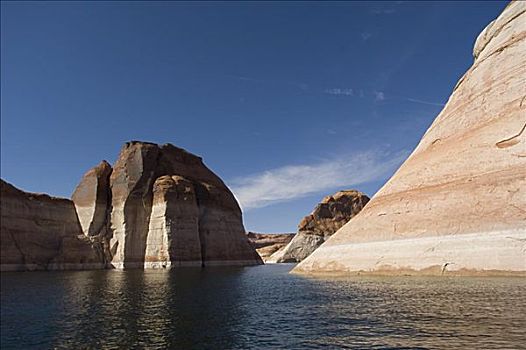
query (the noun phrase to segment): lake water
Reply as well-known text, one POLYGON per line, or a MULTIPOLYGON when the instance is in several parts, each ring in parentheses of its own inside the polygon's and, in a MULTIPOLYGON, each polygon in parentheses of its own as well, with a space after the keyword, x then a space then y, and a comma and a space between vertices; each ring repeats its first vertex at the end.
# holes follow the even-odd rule
POLYGON ((8 349, 123 349, 132 348, 165 349, 329 349, 333 348, 368 349, 524 349, 526 345, 526 278, 417 278, 409 277, 387 278, 309 278, 287 274, 293 265, 284 264, 241 268, 191 268, 168 271, 98 271, 1 273, 1 349, 8 349))

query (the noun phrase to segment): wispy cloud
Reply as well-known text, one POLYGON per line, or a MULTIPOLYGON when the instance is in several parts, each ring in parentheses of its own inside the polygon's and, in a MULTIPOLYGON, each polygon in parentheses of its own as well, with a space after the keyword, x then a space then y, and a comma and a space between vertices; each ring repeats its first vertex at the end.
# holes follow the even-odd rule
POLYGON ((366 41, 372 37, 372 34, 369 32, 362 32, 361 35, 362 40, 365 41, 366 41))
POLYGON ((371 13, 378 15, 389 15, 394 13, 397 11, 393 8, 376 8, 371 11, 371 13))
POLYGON ((326 94, 337 95, 354 96, 354 90, 350 88, 328 88, 330 89, 325 89, 324 91, 326 94))
POLYGON ((385 100, 385 96, 384 92, 380 91, 374 91, 375 99, 375 101, 381 101, 385 100))
POLYGON ((393 2, 380 2, 374 3, 374 7, 369 12, 375 15, 391 15, 397 12, 397 10, 400 6, 401 5, 407 2, 408 1, 397 1, 393 2))
MULTIPOLYGON (((285 85, 293 86, 304 91, 318 93, 322 93, 328 95, 363 98, 373 96, 375 102, 380 102, 386 100, 386 94, 384 91, 372 90, 363 91, 365 90, 360 88, 340 87, 334 87, 324 88, 299 82, 289 81, 279 81, 259 79, 245 76, 233 75, 226 75, 229 77, 248 82, 257 83, 282 84, 285 85)), ((398 100, 396 101, 404 100, 409 102, 441 107, 445 106, 445 104, 417 99, 398 94, 395 92, 389 92, 390 100, 398 100)), ((244 100, 240 100, 240 102, 244 102, 244 100)))
POLYGON ((437 106, 442 107, 446 105, 444 103, 440 103, 432 102, 416 99, 410 98, 406 98, 407 101, 417 103, 428 105, 437 106))
POLYGON ((398 167, 408 155, 409 151, 404 151, 394 154, 379 150, 348 154, 311 164, 297 165, 289 165, 255 174, 242 178, 234 179, 230 184, 236 197, 244 210, 258 208, 281 202, 297 199, 311 194, 346 188, 368 182, 385 178, 398 167))

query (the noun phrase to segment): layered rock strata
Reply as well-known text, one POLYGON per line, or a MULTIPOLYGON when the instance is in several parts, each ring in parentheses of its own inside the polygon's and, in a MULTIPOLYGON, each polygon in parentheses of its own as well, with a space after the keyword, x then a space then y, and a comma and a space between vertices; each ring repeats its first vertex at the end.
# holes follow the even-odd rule
POLYGON ((250 243, 253 247, 258 253, 265 262, 269 259, 271 255, 283 249, 293 238, 295 234, 294 233, 278 234, 266 234, 260 233, 248 232, 247 237, 250 243))
POLYGON ((83 235, 73 202, 67 199, 53 197, 43 194, 28 193, 20 190, 0 179, 1 191, 1 214, 0 229, 1 243, 0 266, 2 271, 35 270, 87 269, 104 268, 102 249, 99 242, 93 241, 83 235))
POLYGON ((270 262, 284 263, 289 262, 298 262, 303 260, 313 252, 340 228, 361 211, 370 199, 364 194, 355 190, 346 190, 324 197, 316 207, 313 212, 302 219, 298 226, 298 233, 286 247, 269 258, 270 262))
POLYGON ((474 49, 475 62, 457 84, 447 104, 425 134, 416 149, 361 213, 294 269, 295 273, 378 274, 411 274, 526 275, 526 2, 514 1, 509 4, 500 16, 487 27, 477 39, 474 49))

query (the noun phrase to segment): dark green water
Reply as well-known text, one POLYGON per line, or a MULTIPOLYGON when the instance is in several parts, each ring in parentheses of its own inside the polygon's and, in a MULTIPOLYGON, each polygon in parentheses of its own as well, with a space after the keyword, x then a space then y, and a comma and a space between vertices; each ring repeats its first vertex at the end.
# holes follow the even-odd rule
POLYGON ((184 269, 168 271, 100 271, 1 273, 1 349, 129 349, 333 349, 341 348, 362 349, 526 349, 526 279, 516 278, 372 278, 314 279, 287 274, 293 265, 269 265, 245 268, 184 269))

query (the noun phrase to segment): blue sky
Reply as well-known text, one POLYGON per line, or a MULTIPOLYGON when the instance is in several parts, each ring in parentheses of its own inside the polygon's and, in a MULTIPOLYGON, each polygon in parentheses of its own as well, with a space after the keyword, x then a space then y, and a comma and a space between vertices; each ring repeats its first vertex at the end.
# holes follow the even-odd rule
POLYGON ((115 161, 122 143, 129 140, 169 142, 202 156, 206 164, 233 189, 242 204, 246 229, 264 232, 294 232, 300 219, 311 211, 320 198, 341 189, 354 188, 373 196, 415 146, 446 101, 458 79, 472 63, 472 47, 477 34, 502 11, 507 2, 256 2, 204 3, 161 2, 1 2, 1 177, 22 189, 69 197, 84 172, 101 160, 115 161))

